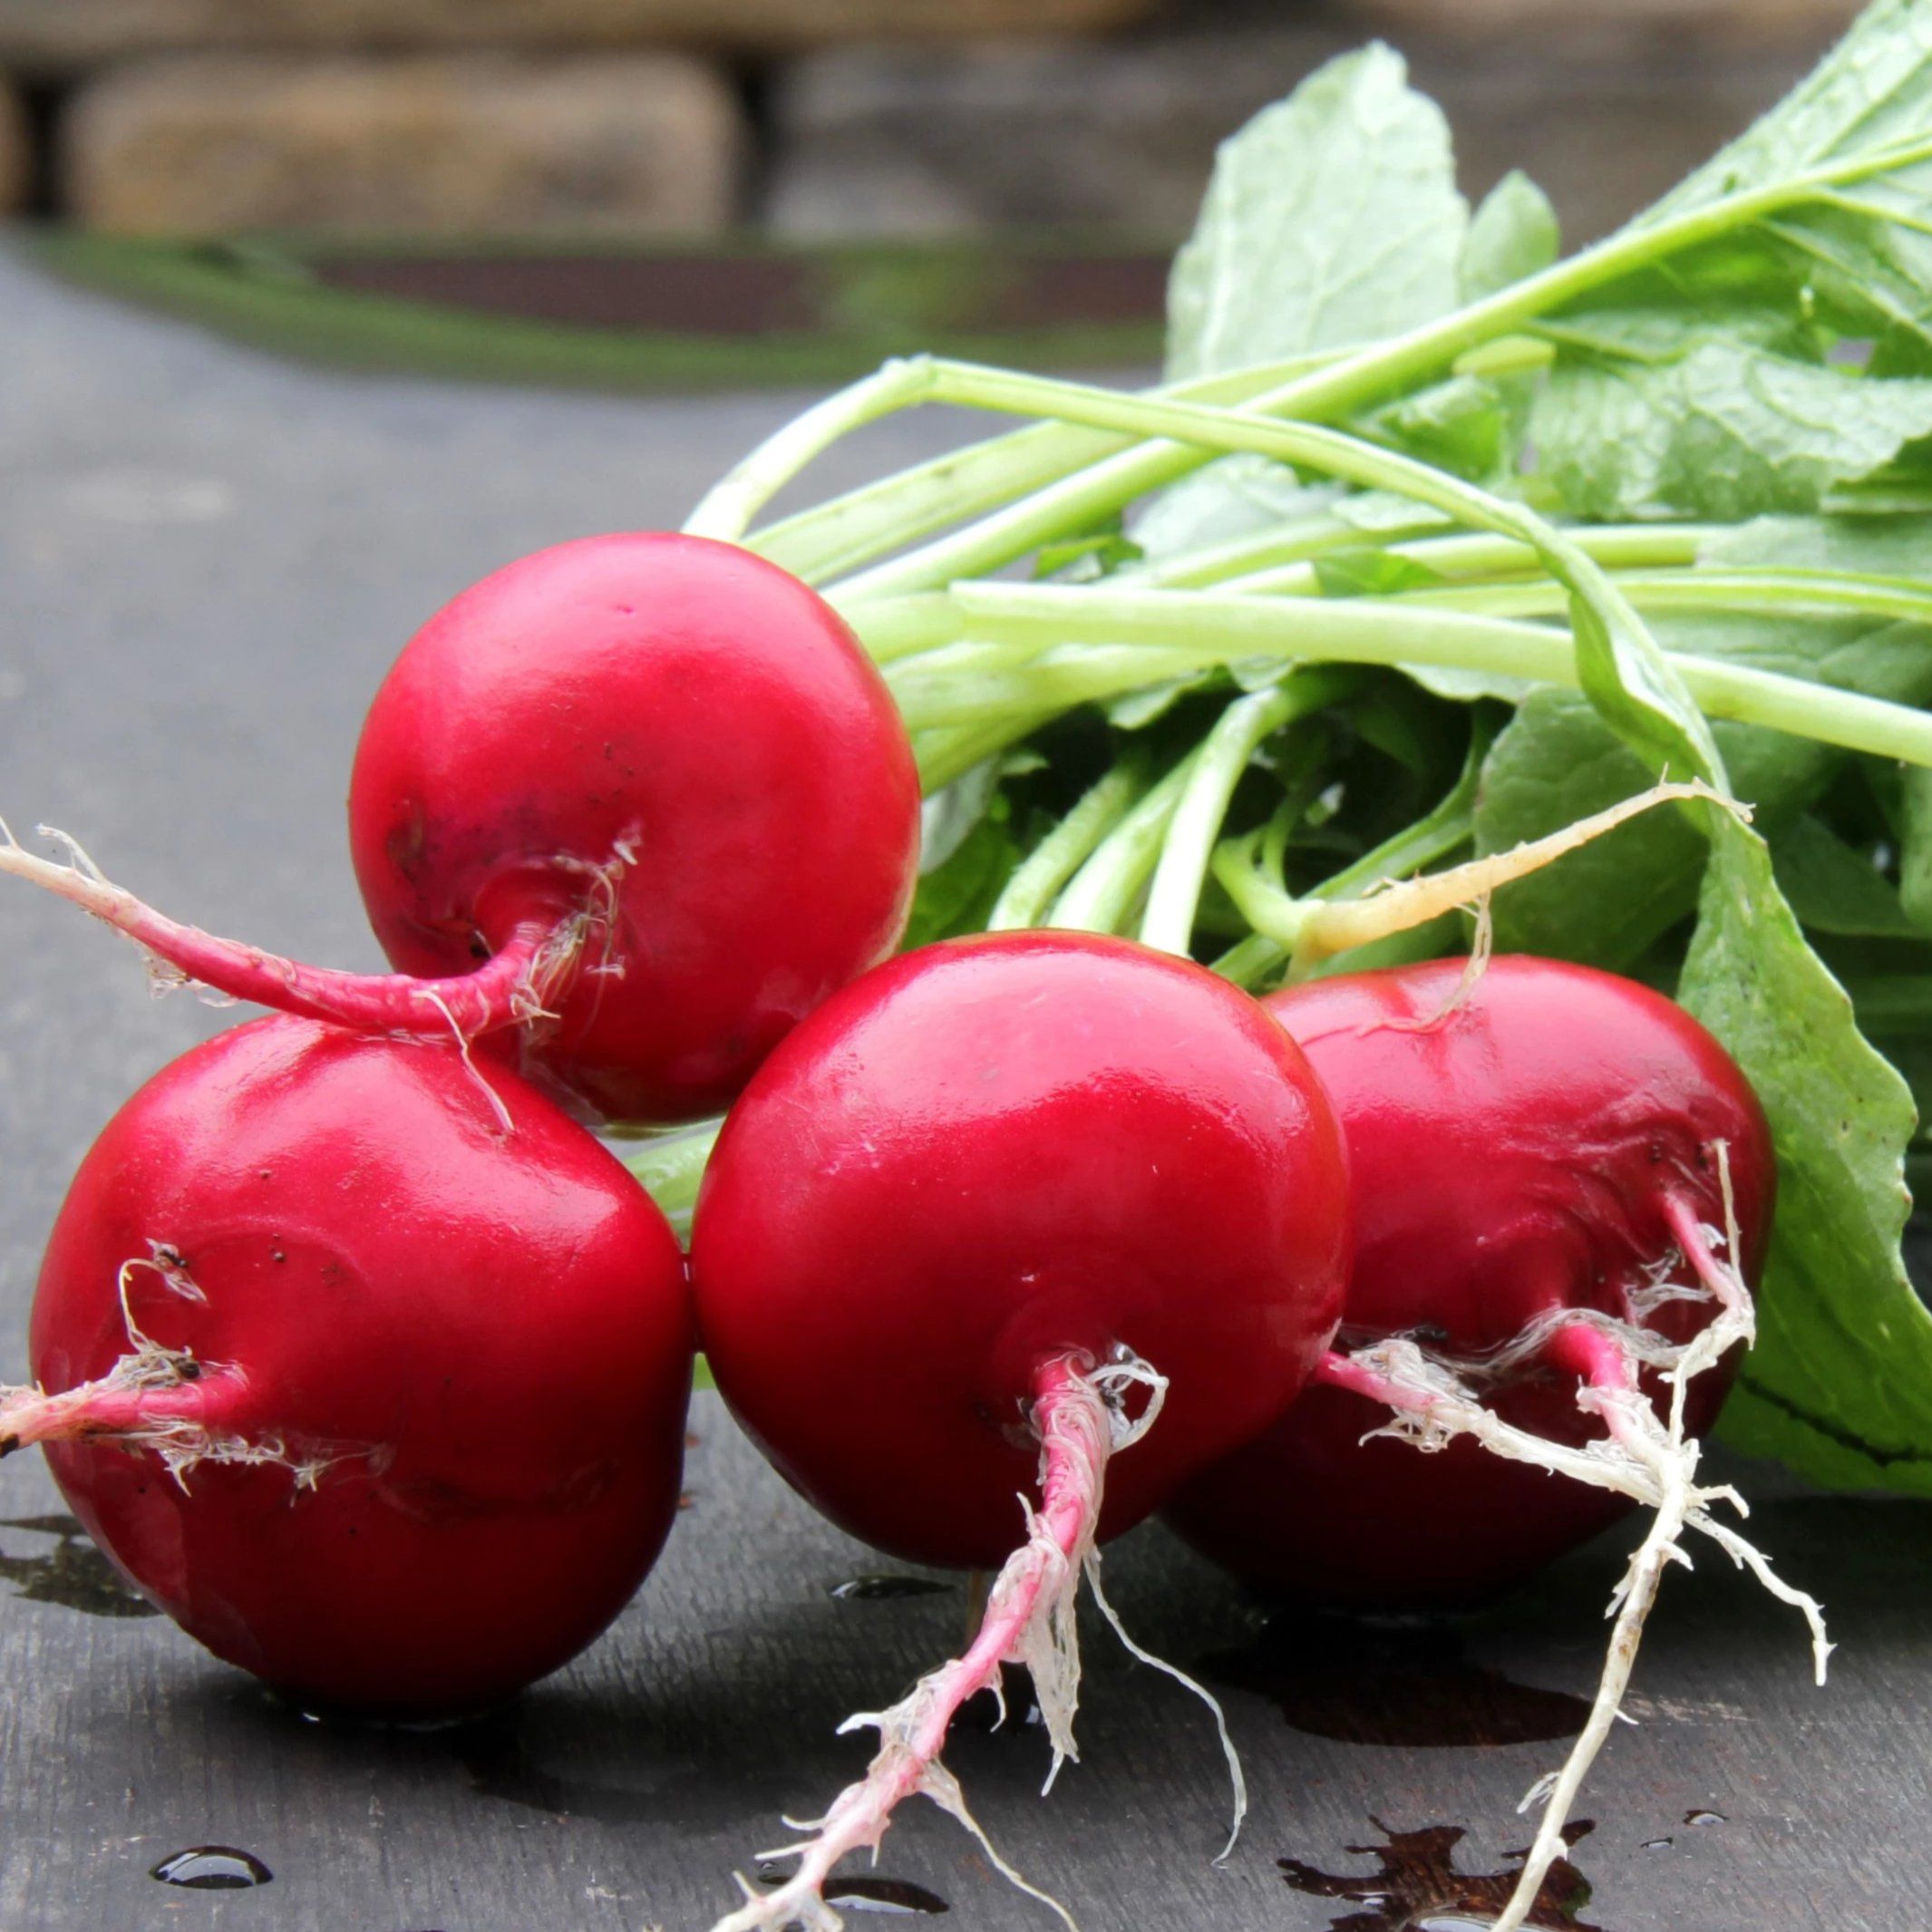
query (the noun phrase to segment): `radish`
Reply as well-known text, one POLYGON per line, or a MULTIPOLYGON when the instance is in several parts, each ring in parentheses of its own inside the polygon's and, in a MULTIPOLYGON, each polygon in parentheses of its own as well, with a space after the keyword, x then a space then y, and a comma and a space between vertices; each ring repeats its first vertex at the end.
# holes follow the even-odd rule
POLYGON ((1149 1515, 1181 1481, 1264 1427, 1303 1386, 1333 1335, 1346 1267, 1348 1198, 1344 1147, 1327 1102, 1301 1053, 1254 1000, 1199 967, 1117 939, 1063 933, 1013 933, 935 946, 893 961, 830 999, 773 1053, 728 1117, 702 1186, 691 1251, 701 1334, 719 1389, 782 1473, 832 1519, 883 1550, 930 1563, 1002 1568, 973 1646, 879 1716, 880 1752, 801 1847, 796 1875, 767 1895, 753 1890, 724 1927, 836 1927, 821 1886, 841 1855, 878 1842, 897 1801, 921 1791, 972 1824, 939 1753, 950 1716, 1012 1660, 1030 1666, 1057 1765, 1070 1754, 1078 1668, 1072 1601, 1083 1569, 1099 1593, 1096 1545, 1149 1515), (1015 1497, 1033 1493, 1038 1475, 1017 1554, 1015 1497))
POLYGON ((1589 1717, 1566 1763, 1529 1794, 1543 1817, 1498 1932, 1521 1926, 1565 1841, 1562 1830, 1583 1777, 1613 1725, 1661 1574, 1687 1527, 1704 1534, 1810 1619, 1819 1682, 1830 1650, 1817 1604, 1776 1578, 1759 1552, 1708 1510, 1734 1492, 1696 1486, 1699 1429, 1712 1420, 1753 1329, 1751 1294, 1769 1238, 1776 1169, 1769 1128, 1743 1074, 1689 1014, 1633 981, 1545 958, 1476 956, 1298 985, 1267 1002, 1302 1045, 1331 1095, 1350 1147, 1355 1257, 1343 1320, 1352 1353, 1326 1358, 1313 1387, 1271 1430, 1188 1484, 1168 1515, 1194 1544, 1266 1591, 1403 1606, 1468 1596, 1513 1581, 1615 1519, 1622 1501, 1491 1461, 1458 1436, 1653 1505, 1656 1518, 1617 1589, 1610 1653, 1589 1717), (1441 1452, 1417 1458, 1391 1434, 1441 1452))
POLYGON ((694 1337, 681 1252, 662 1217, 607 1150, 515 1074, 490 1065, 470 1073, 456 1053, 275 1015, 237 1028, 177 1059, 125 1103, 83 1160, 52 1233, 33 1308, 30 1357, 40 1388, 0 1392, 0 1454, 38 1441, 76 1516, 140 1588, 207 1648, 305 1702, 393 1714, 464 1713, 492 1704, 561 1665, 595 1638, 633 1595, 663 1543, 676 1505, 694 1337))
MULTIPOLYGON (((1354 1341, 1411 1335, 1445 1360, 1472 1364, 1490 1407, 1529 1432, 1576 1446, 1603 1433, 1602 1419, 1578 1406, 1579 1388, 1624 1389, 1656 1342, 1681 1348, 1719 1312, 1700 1282, 1726 1207, 1713 1149, 1724 1146, 1745 1283, 1757 1281, 1771 1227, 1775 1165, 1768 1128, 1754 1094, 1717 1043, 1683 1009, 1636 982, 1551 959, 1494 956, 1457 1010, 1428 1025, 1457 992, 1461 963, 1446 961, 1313 982, 1273 995, 1267 1003, 1307 1053, 1336 1107, 1350 1149, 1356 1239, 1342 1333, 1354 1341)), ((1310 1390, 1270 1432, 1190 1484, 1170 1510, 1181 1534, 1248 1582, 1274 1595, 1400 1608, 1467 1598, 1514 1583, 1624 1514, 1630 1500, 1499 1461, 1468 1440, 1425 1457, 1389 1439, 1363 1440, 1387 1418, 1371 1397, 1332 1385, 1310 1390)), ((1685 1428, 1699 1435, 1713 1422, 1739 1358, 1733 1348, 1686 1393, 1685 1428)), ((1644 1377, 1661 1419, 1668 1393, 1653 1374, 1644 1377)))
POLYGON ((0 867, 45 884, 130 934, 178 972, 234 996, 372 1030, 502 1036, 496 1047, 578 1112, 619 1121, 671 1121, 718 1111, 781 1036, 826 995, 893 949, 908 910, 917 858, 919 798, 909 740, 880 677, 831 607, 785 572, 733 546, 684 535, 607 535, 563 544, 508 565, 457 597, 412 638, 374 698, 355 755, 349 805, 352 857, 374 927, 397 975, 360 976, 315 969, 175 924, 101 878, 77 849, 63 866, 0 845, 0 867))

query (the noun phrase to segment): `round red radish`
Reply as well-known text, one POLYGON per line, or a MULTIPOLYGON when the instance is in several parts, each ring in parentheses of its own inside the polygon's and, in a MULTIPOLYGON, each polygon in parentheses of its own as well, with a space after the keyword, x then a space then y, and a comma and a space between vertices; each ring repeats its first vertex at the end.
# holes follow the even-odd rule
POLYGON ((1109 1469, 1100 1536, 1114 1535, 1148 1513, 1184 1478, 1261 1428, 1296 1395, 1328 1344, 1339 1309, 1346 1248, 1346 1174, 1340 1134, 1301 1053, 1251 998, 1194 965, 1112 938, 1052 932, 1002 935, 936 946, 895 960, 833 997, 777 1049, 729 1116, 703 1182, 691 1252, 702 1338, 721 1391, 779 1469, 820 1510, 867 1542, 908 1558, 964 1567, 997 1565, 1022 1532, 1016 1493, 1034 1492, 1041 1450, 1028 1425, 1044 1368, 1067 1359, 1097 1365, 1130 1350, 1170 1380, 1159 1423, 1109 1469))
POLYGON ((801 581, 739 547, 675 533, 586 538, 512 562, 455 598, 406 646, 372 704, 354 762, 349 810, 353 860, 374 927, 398 974, 369 976, 315 968, 179 924, 104 879, 77 853, 61 866, 0 840, 0 869, 35 879, 111 922, 188 976, 238 998, 372 1031, 484 1040, 577 1112, 618 1121, 675 1121, 719 1111, 784 1033, 832 991, 890 952, 902 931, 915 883, 919 830, 918 782, 908 735, 883 681, 837 613, 801 581))
POLYGON ((420 976, 458 975, 529 921, 552 926, 587 905, 589 876, 615 860, 607 958, 565 985, 552 1028, 524 1046, 525 1064, 613 1119, 684 1118, 722 1107, 780 1037, 827 995, 891 951, 908 914, 918 848, 918 787, 908 737, 881 679, 831 607, 791 576, 736 547, 675 534, 602 536, 564 544, 513 563, 463 593, 416 634, 376 694, 356 752, 350 798, 352 858, 375 932, 395 966, 420 976))
POLYGON ((46 1396, 18 1391, 0 1407, 0 1447, 44 1440, 56 1480, 87 1529, 152 1601, 214 1653, 305 1700, 391 1713, 461 1712, 489 1704, 558 1666, 592 1640, 630 1598, 660 1549, 675 1508, 693 1347, 682 1255, 656 1208, 605 1149, 532 1088, 501 1068, 469 1073, 456 1053, 276 1016, 238 1027, 170 1064, 121 1108, 83 1161, 53 1229, 33 1307, 31 1364, 46 1396))
MULTIPOLYGON (((1349 1145, 1355 1243, 1340 1345, 1409 1334, 1435 1355, 1480 1365, 1558 1309, 1595 1309, 1681 1345, 1712 1319, 1710 1302, 1649 1296, 1662 1280, 1693 1285, 1670 1212, 1723 1229, 1726 1216, 1714 1148, 1724 1145, 1745 1281, 1754 1284, 1769 1240, 1775 1165, 1766 1119, 1742 1073, 1710 1034, 1682 1008, 1635 982, 1581 966, 1527 956, 1495 956, 1452 1012, 1464 963, 1455 959, 1308 983, 1266 1002, 1301 1044, 1331 1095, 1349 1145)), ((1320 1601, 1394 1607, 1471 1598, 1510 1585, 1598 1531, 1631 1506, 1618 1497, 1495 1457, 1466 1437, 1429 1456, 1399 1441, 1361 1439, 1387 1421, 1388 1410, 1354 1392, 1314 1387, 1267 1432, 1188 1485, 1168 1517, 1194 1545, 1264 1592, 1320 1601)), ((1581 1330, 1570 1329, 1512 1365, 1475 1380, 1491 1408, 1529 1432, 1570 1445, 1602 1437, 1603 1422, 1578 1408, 1581 1330)), ((1693 1434, 1709 1427, 1737 1366, 1734 1355, 1690 1383, 1686 1416, 1693 1434)))

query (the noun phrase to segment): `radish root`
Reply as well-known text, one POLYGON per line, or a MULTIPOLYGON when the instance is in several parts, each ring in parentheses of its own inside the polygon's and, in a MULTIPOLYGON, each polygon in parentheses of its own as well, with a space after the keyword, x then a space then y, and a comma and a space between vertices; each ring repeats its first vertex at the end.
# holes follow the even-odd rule
MULTIPOLYGON (((1053 1753, 1044 1788, 1049 1791, 1063 1763, 1079 1756, 1073 1731, 1081 1678, 1075 1600, 1083 1571, 1117 1632, 1120 1621, 1100 1596, 1094 1548, 1107 1463, 1152 1427, 1165 1396, 1166 1380, 1139 1358, 1127 1354, 1099 1367, 1064 1356, 1044 1364, 1036 1374, 1032 1422, 1041 1444, 1041 1506, 1035 1510, 1022 1499, 1028 1537, 994 1579, 977 1635, 962 1656, 925 1675, 905 1698, 886 1712, 853 1715, 840 1729, 875 1728, 882 1742, 863 1778, 846 1788, 821 1819, 795 1826, 809 1837, 760 1857, 800 1860, 793 1876, 769 1892, 738 1874, 745 1902, 717 1923, 713 1932, 839 1932, 844 1921, 823 1897, 826 1881, 839 1860, 856 1849, 877 1850, 895 1808, 908 1796, 923 1795, 950 1813, 977 1838, 1005 1878, 1053 1910, 1071 1932, 1078 1930, 1066 1907, 1026 1880, 992 1848, 939 1757, 952 1717, 973 1695, 989 1689, 1005 1710, 1000 1671, 1009 1662, 1027 1667, 1053 1753), (1129 1417, 1124 1398, 1136 1386, 1148 1392, 1141 1413, 1129 1417)), ((1238 1761, 1228 1746, 1237 1790, 1237 1829, 1245 1801, 1238 1761)), ((1175 1673, 1128 1641, 1135 1656, 1175 1673)))
POLYGON ((72 836, 44 824, 34 829, 66 851, 64 862, 29 852, 0 819, 0 874, 10 874, 51 891, 135 940, 147 952, 152 982, 163 990, 192 981, 228 997, 370 1031, 435 1036, 446 1022, 463 1042, 503 1027, 547 1023, 552 1004, 578 971, 609 974, 617 880, 633 859, 634 841, 620 840, 610 859, 600 865, 560 859, 552 862, 557 871, 581 873, 587 880, 582 904, 558 917, 520 919, 503 946, 470 973, 433 980, 405 974, 362 975, 314 967, 170 919, 107 878, 72 836), (582 962, 590 951, 601 955, 587 966, 582 962))
POLYGON ((1384 1403, 1396 1413, 1375 1434, 1395 1435, 1432 1451, 1467 1433, 1495 1453, 1626 1495, 1654 1511, 1650 1527, 1612 1595, 1607 1613, 1615 1619, 1603 1673, 1587 1718, 1563 1765, 1532 1785, 1519 1809, 1543 1811, 1512 1896, 1491 1932, 1515 1932, 1525 1925, 1552 1864, 1568 1849, 1563 1830, 1585 1777, 1618 1718, 1645 1626, 1668 1564, 1692 1565, 1681 1540, 1687 1529, 1705 1536, 1777 1598, 1801 1612, 1811 1628, 1816 1683, 1824 1684, 1831 1646, 1817 1600, 1779 1579, 1762 1553, 1710 1510, 1721 1502, 1748 1515, 1743 1499, 1728 1485, 1701 1486, 1695 1481, 1702 1446, 1684 1432, 1687 1384, 1736 1345, 1749 1345, 1755 1335, 1753 1303, 1735 1263, 1740 1249, 1726 1147, 1717 1141, 1714 1150, 1726 1223, 1723 1230, 1704 1225, 1681 1196, 1665 1196, 1662 1211, 1697 1283, 1690 1287, 1660 1279, 1633 1301, 1646 1306, 1674 1297, 1708 1299, 1716 1304, 1715 1317, 1687 1344, 1676 1345, 1644 1327, 1592 1311, 1558 1310, 1483 1365, 1450 1364, 1429 1356, 1403 1337, 1325 1360, 1317 1378, 1384 1403), (1607 1435, 1578 1449, 1546 1441, 1505 1422, 1481 1403, 1466 1369, 1492 1374, 1554 1344, 1585 1369, 1578 1405, 1604 1420, 1607 1435), (1662 1422, 1638 1383, 1639 1366, 1659 1369, 1670 1389, 1669 1420, 1662 1422))
POLYGON ((1409 929, 1487 897, 1497 888, 1532 873, 1658 805, 1673 801, 1702 801, 1728 811, 1748 824, 1751 808, 1700 780, 1663 782, 1545 837, 1442 871, 1384 883, 1354 899, 1306 900, 1294 951, 1291 977, 1335 955, 1409 929))

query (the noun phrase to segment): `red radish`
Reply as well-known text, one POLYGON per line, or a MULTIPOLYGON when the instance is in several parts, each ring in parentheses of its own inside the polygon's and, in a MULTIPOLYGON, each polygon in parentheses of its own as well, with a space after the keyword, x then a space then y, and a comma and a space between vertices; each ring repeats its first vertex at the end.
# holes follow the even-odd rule
POLYGON ((40 1441, 76 1515, 139 1587, 209 1649, 306 1701, 389 1713, 458 1713, 486 1706, 560 1665, 596 1637, 632 1596, 660 1549, 675 1509, 694 1339, 681 1252, 656 1209, 605 1148, 507 1069, 467 1071, 456 1053, 277 1015, 240 1026, 185 1054, 148 1083, 113 1118, 83 1161, 53 1229, 34 1305, 30 1354, 40 1388, 0 1396, 0 1452, 40 1441))
MULTIPOLYGON (((1451 960, 1313 982, 1273 995, 1267 1003, 1302 1045, 1331 1095, 1350 1146, 1355 1255, 1341 1333, 1348 1343, 1413 1335, 1434 1355, 1472 1366, 1490 1408, 1531 1434, 1574 1446, 1603 1435, 1603 1421, 1578 1406, 1578 1387, 1594 1379, 1617 1387, 1627 1372, 1614 1330, 1549 1323, 1587 1312, 1679 1347, 1713 1320, 1712 1299, 1659 1298, 1662 1283, 1701 1292, 1694 1256, 1726 1217, 1714 1147, 1725 1146, 1744 1282, 1756 1282, 1771 1228, 1775 1160, 1763 1112, 1737 1067, 1697 1021, 1667 999, 1627 979, 1550 959, 1498 956, 1441 1024, 1427 1024, 1455 996, 1463 964, 1451 960)), ((1466 1598, 1510 1585, 1598 1531, 1630 1508, 1629 1500, 1498 1459, 1467 1439, 1424 1457, 1403 1442, 1363 1439, 1388 1419, 1380 1402, 1338 1386, 1313 1388, 1266 1434, 1194 1481, 1173 1503, 1169 1518, 1195 1546, 1267 1593, 1339 1603, 1408 1607, 1466 1598)), ((1738 1362, 1735 1349, 1688 1388, 1684 1422, 1697 1435, 1713 1422, 1738 1362)), ((1661 1417, 1666 1391, 1646 1378, 1661 1417)))
POLYGON ((1143 1519, 1185 1479, 1264 1426, 1300 1389, 1330 1341, 1346 1265, 1347 1178, 1339 1131, 1306 1061, 1255 1001, 1198 966, 1117 939, 1065 933, 1013 933, 933 947, 893 961, 832 998, 776 1050, 727 1119, 698 1199, 692 1252, 701 1333, 719 1388, 780 1470, 824 1513, 883 1550, 946 1565, 1005 1565, 974 1647, 878 1719, 884 1742, 867 1778, 840 1797, 791 1881, 724 1921, 731 1927, 835 1925, 820 1888, 840 1855, 878 1840, 898 1800, 919 1791, 965 1815, 938 1755, 950 1715, 1013 1659, 1030 1665, 1058 1759, 1072 1752, 1073 1593, 1094 1545, 1143 1519), (1124 1398, 1135 1382, 1166 1395, 1158 1417, 1128 1418, 1124 1398), (1016 1503, 1037 1481, 1040 1505, 1015 1556, 1016 1503))
POLYGON ((1760 1552, 1709 1511, 1735 1492, 1695 1485, 1700 1447, 1689 1426, 1712 1417, 1753 1328, 1751 1293, 1770 1235, 1775 1163, 1767 1122, 1742 1073, 1690 1015, 1641 985, 1583 967, 1529 957, 1478 957, 1306 983, 1267 1002, 1299 1041, 1331 1094, 1350 1148, 1355 1255, 1343 1331, 1352 1353, 1327 1357, 1311 1391, 1267 1432, 1190 1482, 1168 1513, 1191 1541, 1262 1588, 1348 1601, 1423 1603, 1499 1587, 1593 1533, 1621 1509, 1539 1467, 1646 1501, 1656 1513, 1613 1599, 1616 1624, 1595 1703, 1568 1760, 1525 1799, 1543 1815, 1497 1932, 1521 1927, 1565 1841, 1562 1831, 1583 1778, 1613 1726, 1661 1575, 1688 1528, 1707 1537, 1810 1619, 1819 1682, 1830 1650, 1816 1602, 1776 1579, 1760 1552), (1463 1435, 1533 1466, 1529 1472, 1487 1460, 1463 1435), (1361 1440, 1380 1427, 1440 1451, 1417 1457, 1409 1443, 1361 1440))
POLYGON ((359 976, 308 968, 173 923, 100 879, 80 857, 68 868, 0 847, 0 868, 34 877, 125 930, 180 972, 231 995, 365 1028, 470 1038, 503 1031, 503 1051, 578 1110, 620 1121, 669 1121, 718 1111, 782 1035, 825 996, 893 949, 909 908, 918 843, 918 786, 908 739, 883 682, 838 614, 805 585, 746 550, 700 538, 655 532, 586 538, 512 562, 457 597, 413 636, 376 694, 356 754, 350 794, 351 851, 372 922, 397 975, 359 976))

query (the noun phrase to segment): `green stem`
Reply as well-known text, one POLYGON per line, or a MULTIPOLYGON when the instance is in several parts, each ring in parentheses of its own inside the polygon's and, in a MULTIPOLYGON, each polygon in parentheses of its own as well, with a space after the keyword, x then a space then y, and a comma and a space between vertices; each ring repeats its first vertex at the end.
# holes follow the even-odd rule
MULTIPOLYGON (((1695 565, 1703 545, 1718 532, 1718 527, 1690 525, 1637 525, 1630 526, 1562 526, 1565 534, 1598 565, 1612 568, 1695 565)), ((1389 555, 1422 565, 1445 578, 1458 581, 1532 571, 1539 567, 1534 550, 1519 539, 1484 531, 1374 544, 1389 555)), ((1262 568, 1220 579, 1220 587, 1247 594, 1321 595, 1320 573, 1313 562, 1287 562, 1278 568, 1262 568)), ((1410 595, 1419 597, 1433 593, 1420 590, 1410 595)))
MULTIPOLYGON (((1547 569, 1574 593, 1572 620, 1578 634, 1578 681, 1596 701, 1616 706, 1625 736, 1636 732, 1657 763, 1688 759, 1699 775, 1722 785, 1722 761, 1691 696, 1636 614, 1600 568, 1573 539, 1524 504, 1499 498, 1442 471, 1351 436, 1320 427, 1260 419, 1196 404, 1141 397, 966 364, 930 362, 919 365, 928 395, 988 408, 1144 432, 1227 451, 1250 451, 1311 467, 1364 487, 1401 494, 1470 526, 1514 538, 1530 548, 1547 569)), ((864 601, 848 586, 849 607, 864 601)))
POLYGON ((681 1239, 686 1239, 703 1174, 723 1123, 713 1119, 674 1132, 655 1136, 625 1160, 626 1167, 648 1189, 681 1239))
MULTIPOLYGON (((1932 624, 1932 587, 1922 583, 1821 570, 1737 569, 1723 571, 1697 570, 1666 575, 1625 574, 1614 578, 1618 589, 1638 608, 1658 610, 1716 609, 1723 612, 1795 613, 1828 616, 1854 613, 1923 625, 1932 624)), ((1544 581, 1432 588, 1397 593, 1390 599, 1410 607, 1478 611, 1492 616, 1539 616, 1559 614, 1566 605, 1561 587, 1544 581)))
POLYGON ((930 728, 914 728, 914 744, 923 796, 931 797, 985 761, 1004 751, 1049 722, 1065 707, 1057 704, 1046 709, 1003 707, 996 712, 930 728))
POLYGON ((1184 790, 1197 754, 1189 753, 1149 791, 1102 841, 1054 903, 1049 923, 1057 928, 1116 933, 1130 913, 1159 857, 1171 817, 1184 790))
POLYGON ((1132 751, 1117 762, 1084 795, 1011 876, 987 919, 988 931, 1027 928, 1042 924, 1056 896, 1141 795, 1147 783, 1143 759, 1132 751))
MULTIPOLYGON (((750 539, 750 547, 812 584, 821 583, 1131 447, 1134 438, 1124 434, 1044 422, 934 458, 774 523, 750 539)), ((1335 350, 1200 378, 1154 393, 1211 404, 1237 405, 1345 354, 1335 350)))
POLYGON ((1469 749, 1457 783, 1432 811, 1296 899, 1252 865, 1252 847, 1229 840, 1216 852, 1215 873, 1257 931, 1216 962, 1215 970, 1249 988, 1286 965, 1306 931, 1312 903, 1354 898, 1386 881, 1418 874, 1449 858, 1473 837, 1473 815, 1484 763, 1497 727, 1480 711, 1474 715, 1469 749))
POLYGON ((869 608, 866 636, 867 648, 876 663, 885 665, 940 647, 957 633, 956 616, 943 592, 897 599, 869 608))
MULTIPOLYGON (((1789 207, 1801 205, 1845 180, 1908 160, 1916 148, 1880 161, 1868 156, 1738 194, 1651 223, 1628 227, 1581 253, 1454 313, 1338 359, 1244 399, 1245 413, 1316 421, 1338 419, 1443 371, 1476 347, 1510 334, 1607 283, 1789 207)), ((953 533, 849 581, 853 596, 879 597, 931 588, 996 569, 1047 539, 1118 512, 1136 498, 1177 479, 1206 460, 1198 450, 1171 440, 1156 440, 1091 464, 953 533)))
POLYGON ((827 397, 790 422, 742 459, 701 500, 683 526, 686 533, 729 541, 741 539, 752 519, 775 493, 828 448, 857 429, 906 406, 929 399, 928 366, 923 359, 890 360, 874 374, 827 397))
MULTIPOLYGON (((952 593, 966 630, 996 646, 1034 641, 1045 656, 1010 671, 925 687, 911 673, 894 686, 909 722, 918 728, 1041 708, 1110 696, 1198 666, 1258 658, 1460 668, 1574 689, 1580 684, 1573 641, 1554 628, 1456 611, 1419 608, 1398 600, 1248 597, 1219 593, 980 583, 957 585, 952 593)), ((1736 663, 1677 655, 1665 661, 1706 715, 1761 725, 1872 755, 1932 767, 1932 716, 1910 708, 1736 663)))
POLYGON ((1319 671, 1293 673, 1279 684, 1230 703, 1199 747, 1172 815, 1150 889, 1139 936, 1143 944, 1185 956, 1189 952, 1197 911, 1211 854, 1239 779, 1261 744, 1280 729, 1338 700, 1353 681, 1345 675, 1319 671))

